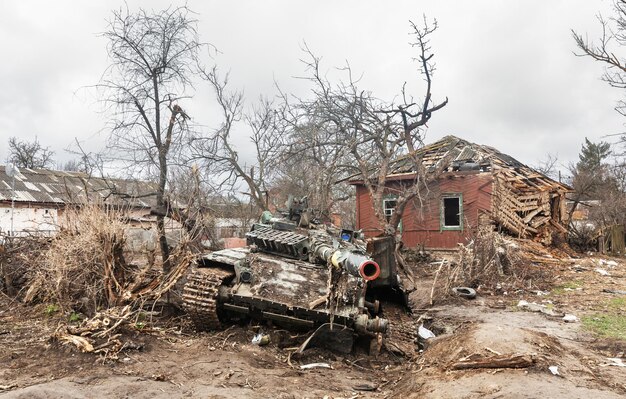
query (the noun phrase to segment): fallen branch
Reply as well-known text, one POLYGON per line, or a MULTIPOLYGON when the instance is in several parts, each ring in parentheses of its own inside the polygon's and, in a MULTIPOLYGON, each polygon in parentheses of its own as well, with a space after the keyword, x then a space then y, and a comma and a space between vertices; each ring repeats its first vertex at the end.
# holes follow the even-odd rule
POLYGON ((76 347, 83 352, 93 352, 94 348, 92 344, 85 338, 80 336, 70 334, 62 332, 58 332, 60 333, 55 334, 55 338, 59 340, 63 344, 72 344, 76 347))
POLYGON ((461 360, 451 365, 451 369, 455 370, 487 368, 524 368, 532 366, 535 361, 531 355, 523 354, 525 355, 516 354, 512 355, 504 355, 488 357, 485 357, 474 359, 461 360))

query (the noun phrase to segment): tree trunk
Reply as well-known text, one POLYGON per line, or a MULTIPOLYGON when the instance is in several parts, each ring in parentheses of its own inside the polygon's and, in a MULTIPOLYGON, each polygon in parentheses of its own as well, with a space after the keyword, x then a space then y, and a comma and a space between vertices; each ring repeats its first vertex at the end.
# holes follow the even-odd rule
MULTIPOLYGON (((157 215, 157 229, 160 249, 162 258, 163 272, 165 274, 169 273, 171 269, 170 252, 165 230, 165 219, 163 215, 157 215)), ((159 156, 160 170, 159 183, 156 200, 158 209, 162 209, 167 205, 164 197, 165 195, 165 188, 167 176, 167 162, 162 151, 159 156)))

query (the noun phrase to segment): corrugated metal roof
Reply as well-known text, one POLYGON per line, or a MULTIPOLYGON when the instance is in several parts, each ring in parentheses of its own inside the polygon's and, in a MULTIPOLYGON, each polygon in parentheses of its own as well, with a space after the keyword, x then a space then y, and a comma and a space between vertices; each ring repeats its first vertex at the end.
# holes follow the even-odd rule
POLYGON ((461 152, 461 153, 454 159, 458 161, 461 160, 474 160, 476 156, 476 151, 470 146, 465 146, 461 152))
MULTIPOLYGON (((143 181, 90 177, 85 173, 23 168, 15 179, 15 202, 33 202, 67 204, 77 204, 96 200, 101 202, 104 198, 106 204, 117 205, 127 205, 139 207, 153 207, 156 203, 156 184, 143 181)), ((6 174, 5 166, 0 166, 0 201, 10 201, 12 197, 12 178, 6 174)))
POLYGON ((16 190, 14 192, 15 197, 15 201, 32 202, 36 202, 36 199, 30 192, 26 191, 16 190))
POLYGON ((26 187, 32 191, 41 191, 39 187, 38 187, 33 183, 26 181, 25 180, 24 184, 26 187))

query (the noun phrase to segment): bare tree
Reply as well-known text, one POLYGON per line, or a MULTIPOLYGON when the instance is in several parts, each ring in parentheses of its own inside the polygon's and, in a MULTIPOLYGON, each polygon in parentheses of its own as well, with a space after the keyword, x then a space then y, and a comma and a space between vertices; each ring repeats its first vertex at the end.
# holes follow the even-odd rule
MULTIPOLYGON (((314 96, 313 100, 297 99, 287 106, 286 115, 294 120, 293 125, 304 124, 333 133, 328 142, 317 144, 341 147, 344 155, 342 166, 344 170, 365 186, 373 202, 374 213, 382 229, 382 234, 394 237, 399 246, 398 228, 406 207, 415 200, 419 199, 429 180, 436 177, 437 171, 425 172, 422 167, 420 149, 423 145, 424 127, 435 112, 446 106, 448 99, 439 102, 433 101, 432 88, 432 74, 435 69, 430 44, 430 36, 437 30, 437 21, 430 22, 424 17, 423 27, 410 22, 414 40, 411 44, 417 51, 418 70, 426 83, 425 92, 420 100, 414 100, 406 91, 406 83, 402 89, 399 103, 382 101, 369 92, 358 87, 358 80, 354 79, 350 65, 340 69, 347 74, 347 79, 334 85, 327 79, 320 66, 320 60, 307 48, 308 61, 304 61, 311 74, 306 78, 312 83, 314 96), (413 181, 389 185, 387 179, 396 169, 400 160, 405 164, 409 164, 413 172, 413 181), (395 213, 389 218, 385 215, 383 204, 384 196, 392 192, 396 197, 395 213)), ((397 251, 397 257, 401 264, 403 260, 397 251)), ((285 102, 291 101, 284 94, 285 102)))
POLYGON ((8 162, 12 163, 21 168, 48 168, 54 166, 54 162, 53 157, 54 153, 49 147, 45 147, 40 144, 37 138, 32 141, 23 141, 19 140, 15 137, 11 137, 9 140, 9 153, 8 162))
MULTIPOLYGON (((192 77, 195 73, 200 50, 205 45, 199 42, 196 27, 197 21, 192 17, 192 13, 186 6, 182 6, 149 13, 142 9, 135 13, 124 10, 114 11, 107 30, 102 35, 108 39, 108 52, 111 62, 97 86, 103 92, 103 100, 112 115, 112 122, 109 146, 114 152, 116 158, 120 159, 136 173, 142 173, 157 180, 156 204, 159 209, 166 206, 165 192, 168 179, 168 168, 173 154, 180 149, 183 137, 188 132, 187 123, 189 117, 181 106, 183 100, 189 98, 188 92, 193 88, 192 77)), ((158 212, 157 225, 164 272, 170 271, 169 248, 165 234, 164 215, 168 212, 158 212)))
POLYGON ((353 190, 345 184, 336 184, 343 178, 347 177, 349 160, 346 147, 338 144, 335 130, 304 123, 300 125, 294 124, 290 129, 289 140, 280 151, 280 163, 276 169, 278 176, 273 185, 275 189, 279 188, 283 196, 277 199, 284 203, 289 193, 300 196, 307 195, 309 206, 320 211, 322 216, 327 219, 335 212, 338 203, 353 197, 353 190))
POLYGON ((217 242, 215 232, 215 215, 211 208, 211 196, 215 191, 205 183, 205 179, 201 175, 201 170, 195 163, 189 167, 185 166, 177 166, 170 169, 170 177, 168 183, 168 191, 175 204, 168 204, 169 210, 169 216, 183 225, 192 241, 198 244, 202 241, 208 241, 214 244, 217 242))
POLYGON ((213 88, 224 120, 210 137, 196 137, 193 141, 195 159, 202 160, 205 165, 218 180, 218 185, 222 190, 226 189, 230 191, 236 190, 240 183, 246 184, 248 191, 244 193, 249 196, 251 201, 258 209, 267 210, 268 206, 267 198, 269 186, 277 159, 277 152, 281 145, 281 135, 275 122, 276 120, 273 104, 270 100, 261 98, 257 105, 251 108, 247 113, 244 109, 244 97, 242 91, 228 91, 228 74, 223 79, 219 75, 216 67, 208 71, 203 71, 202 75, 213 88), (248 160, 242 158, 240 154, 240 147, 233 136, 235 127, 243 124, 249 133, 248 137, 253 147, 254 156, 248 160))
POLYGON ((548 153, 543 160, 539 161, 539 163, 533 167, 536 170, 545 175, 554 179, 559 179, 560 182, 561 172, 557 168, 558 160, 558 156, 555 154, 548 153))
MULTIPOLYGON (((600 15, 597 16, 602 32, 600 38, 595 42, 572 30, 572 34, 577 46, 581 52, 576 55, 589 57, 604 64, 605 71, 601 78, 612 87, 622 89, 626 89, 626 58, 620 55, 621 47, 626 45, 626 0, 614 0, 614 9, 615 15, 607 19, 600 15)), ((622 115, 626 116, 626 101, 621 99, 615 109, 622 115)))
POLYGON ((447 98, 437 104, 432 98, 432 75, 434 68, 429 40, 430 36, 437 28, 437 22, 428 23, 425 17, 424 26, 420 28, 411 22, 415 42, 411 43, 418 51, 417 59, 420 72, 426 83, 426 90, 421 101, 415 101, 402 89, 402 103, 387 103, 374 97, 370 92, 362 90, 357 86, 358 82, 354 80, 349 65, 342 69, 349 75, 347 80, 334 85, 325 78, 320 68, 320 59, 306 49, 310 59, 306 64, 312 74, 308 78, 313 84, 315 97, 312 101, 302 100, 296 105, 308 124, 314 124, 333 133, 334 142, 322 144, 342 147, 346 156, 343 167, 356 178, 361 180, 372 197, 375 213, 384 230, 384 234, 395 235, 404 210, 407 204, 417 196, 422 188, 418 181, 423 174, 416 173, 416 181, 398 191, 396 211, 392 218, 388 220, 384 215, 382 203, 384 194, 390 189, 386 184, 387 177, 396 167, 395 161, 402 157, 413 160, 415 168, 420 168, 419 149, 423 144, 423 128, 430 119, 433 113, 447 105, 447 98))

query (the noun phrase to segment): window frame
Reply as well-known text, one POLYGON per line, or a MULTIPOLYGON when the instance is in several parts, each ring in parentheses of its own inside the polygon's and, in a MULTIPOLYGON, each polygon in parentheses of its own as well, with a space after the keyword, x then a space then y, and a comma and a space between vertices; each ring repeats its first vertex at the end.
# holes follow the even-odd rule
POLYGON ((463 193, 445 193, 441 195, 440 208, 440 231, 463 231, 463 218, 464 214, 463 205, 463 193), (459 202, 459 226, 445 226, 445 200, 450 198, 457 198, 459 202))
POLYGON ((389 221, 394 213, 395 213, 397 205, 397 195, 385 195, 382 200, 383 210, 384 215, 387 221, 389 221), (387 211, 386 202, 388 201, 395 201, 396 205, 392 208, 390 208, 392 212, 388 215, 386 211, 387 211))

